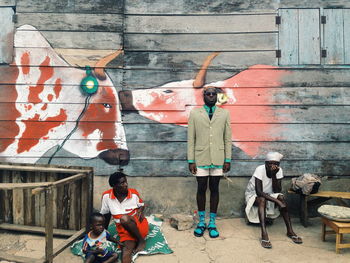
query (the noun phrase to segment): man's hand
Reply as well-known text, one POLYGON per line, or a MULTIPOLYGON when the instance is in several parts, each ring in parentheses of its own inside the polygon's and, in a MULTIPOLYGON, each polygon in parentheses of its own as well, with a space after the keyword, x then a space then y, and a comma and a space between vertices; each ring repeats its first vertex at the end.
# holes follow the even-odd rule
POLYGON ((223 173, 226 173, 230 171, 230 169, 231 163, 229 162, 225 162, 223 166, 223 173))
POLYGON ((139 209, 138 210, 136 214, 137 218, 138 218, 139 222, 142 222, 145 217, 143 213, 143 210, 139 209))
POLYGON ((274 164, 272 164, 271 167, 271 173, 273 176, 277 176, 276 175, 279 170, 280 169, 278 165, 274 164))
POLYGON ((196 174, 197 172, 197 168, 195 163, 189 163, 189 169, 192 174, 196 174))

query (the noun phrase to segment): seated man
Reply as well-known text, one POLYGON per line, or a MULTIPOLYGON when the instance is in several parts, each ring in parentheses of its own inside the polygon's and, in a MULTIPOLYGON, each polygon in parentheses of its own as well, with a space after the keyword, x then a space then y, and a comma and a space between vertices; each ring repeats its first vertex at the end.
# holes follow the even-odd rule
POLYGON ((246 207, 245 212, 250 223, 260 223, 261 227, 261 245, 265 248, 272 248, 266 229, 266 217, 273 218, 278 217, 280 212, 282 214, 287 230, 287 236, 292 239, 293 242, 298 244, 302 243, 302 239, 293 231, 285 200, 283 194, 280 193, 282 189, 281 184, 281 180, 283 177, 283 172, 279 165, 283 155, 277 152, 269 152, 266 157, 265 165, 261 165, 256 168, 254 173, 249 182, 245 193, 246 207))
POLYGON ((102 200, 101 214, 105 215, 105 227, 107 230, 111 216, 113 216, 118 234, 120 237, 120 242, 123 244, 122 249, 122 263, 130 263, 132 259, 132 252, 136 253, 145 249, 145 237, 147 236, 149 228, 147 220, 144 216, 143 212, 144 208, 144 204, 138 193, 135 189, 129 189, 125 173, 117 172, 109 176, 109 183, 112 188, 103 193, 102 200))

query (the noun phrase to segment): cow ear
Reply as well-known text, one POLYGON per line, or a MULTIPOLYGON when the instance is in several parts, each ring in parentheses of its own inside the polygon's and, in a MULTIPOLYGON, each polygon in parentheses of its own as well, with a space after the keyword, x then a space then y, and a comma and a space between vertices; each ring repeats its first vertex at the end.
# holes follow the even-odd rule
POLYGON ((28 52, 32 55, 30 63, 34 65, 36 64, 38 65, 42 63, 42 62, 45 57, 49 57, 50 61, 50 65, 55 66, 65 66, 69 64, 63 59, 59 56, 46 39, 36 28, 30 25, 23 25, 17 29, 14 38, 14 43, 15 53, 16 59, 20 59, 20 58, 24 52, 28 52))

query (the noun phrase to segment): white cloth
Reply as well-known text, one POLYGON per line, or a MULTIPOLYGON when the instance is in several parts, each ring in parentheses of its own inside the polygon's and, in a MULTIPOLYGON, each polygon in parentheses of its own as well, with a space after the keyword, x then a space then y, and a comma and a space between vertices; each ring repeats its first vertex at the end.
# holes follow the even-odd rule
MULTIPOLYGON (((256 168, 254 173, 248 183, 245 193, 246 209, 245 209, 248 220, 253 223, 259 223, 258 213, 257 206, 253 205, 257 196, 255 189, 255 178, 262 180, 263 192, 268 194, 275 198, 277 198, 280 193, 274 193, 272 186, 272 179, 266 176, 266 172, 265 165, 261 165, 256 168)), ((279 211, 274 202, 268 201, 266 205, 266 213, 267 217, 271 218, 275 218, 279 216, 279 211)), ((276 175, 276 179, 283 179, 283 171, 280 167, 276 175)))
POLYGON ((280 162, 280 161, 283 157, 283 155, 277 152, 271 152, 267 153, 266 157, 266 161, 275 161, 280 162))
MULTIPOLYGON (((253 196, 251 196, 247 203, 245 210, 247 217, 248 221, 252 223, 260 223, 259 217, 258 214, 258 207, 253 205, 257 196, 255 193, 253 196)), ((280 213, 278 208, 275 204, 274 202, 268 201, 267 200, 266 207, 266 217, 271 218, 273 219, 278 217, 280 213)), ((278 195, 283 195, 280 193, 274 193, 269 195, 272 197, 277 199, 278 195)))

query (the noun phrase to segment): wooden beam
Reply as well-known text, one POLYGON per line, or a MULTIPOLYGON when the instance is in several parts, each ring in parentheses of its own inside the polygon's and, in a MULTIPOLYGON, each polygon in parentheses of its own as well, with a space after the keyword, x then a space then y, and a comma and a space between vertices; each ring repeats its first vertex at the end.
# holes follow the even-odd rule
POLYGON ((5 170, 9 170, 28 171, 49 172, 66 173, 72 173, 72 174, 84 172, 89 172, 92 170, 90 169, 86 169, 68 168, 48 167, 32 166, 28 166, 22 165, 24 166, 18 165, 14 165, 0 164, 0 169, 5 170))
POLYGON ((53 261, 53 211, 53 191, 52 187, 50 187, 46 190, 45 197, 46 202, 45 225, 45 262, 50 263, 54 262, 53 261))
MULTIPOLYGON (((33 226, 23 225, 11 224, 5 223, 1 223, 0 225, 0 229, 3 230, 16 231, 28 233, 39 234, 44 234, 45 232, 45 228, 43 227, 33 226)), ((54 228, 56 229, 53 229, 53 234, 54 236, 58 236, 69 237, 73 235, 77 231, 72 230, 58 229, 54 228)))
POLYGON ((88 176, 87 175, 87 174, 80 173, 75 175, 74 175, 63 179, 56 182, 52 183, 53 186, 57 186, 65 184, 81 179, 88 176))
POLYGON ((69 246, 79 238, 85 233, 85 228, 83 228, 77 232, 65 241, 61 243, 53 250, 53 254, 52 256, 54 257, 58 255, 60 253, 66 248, 69 246))
POLYGON ((44 182, 40 182, 36 183, 0 183, 0 189, 3 190, 21 189, 28 188, 46 187, 52 185, 52 183, 44 182))

